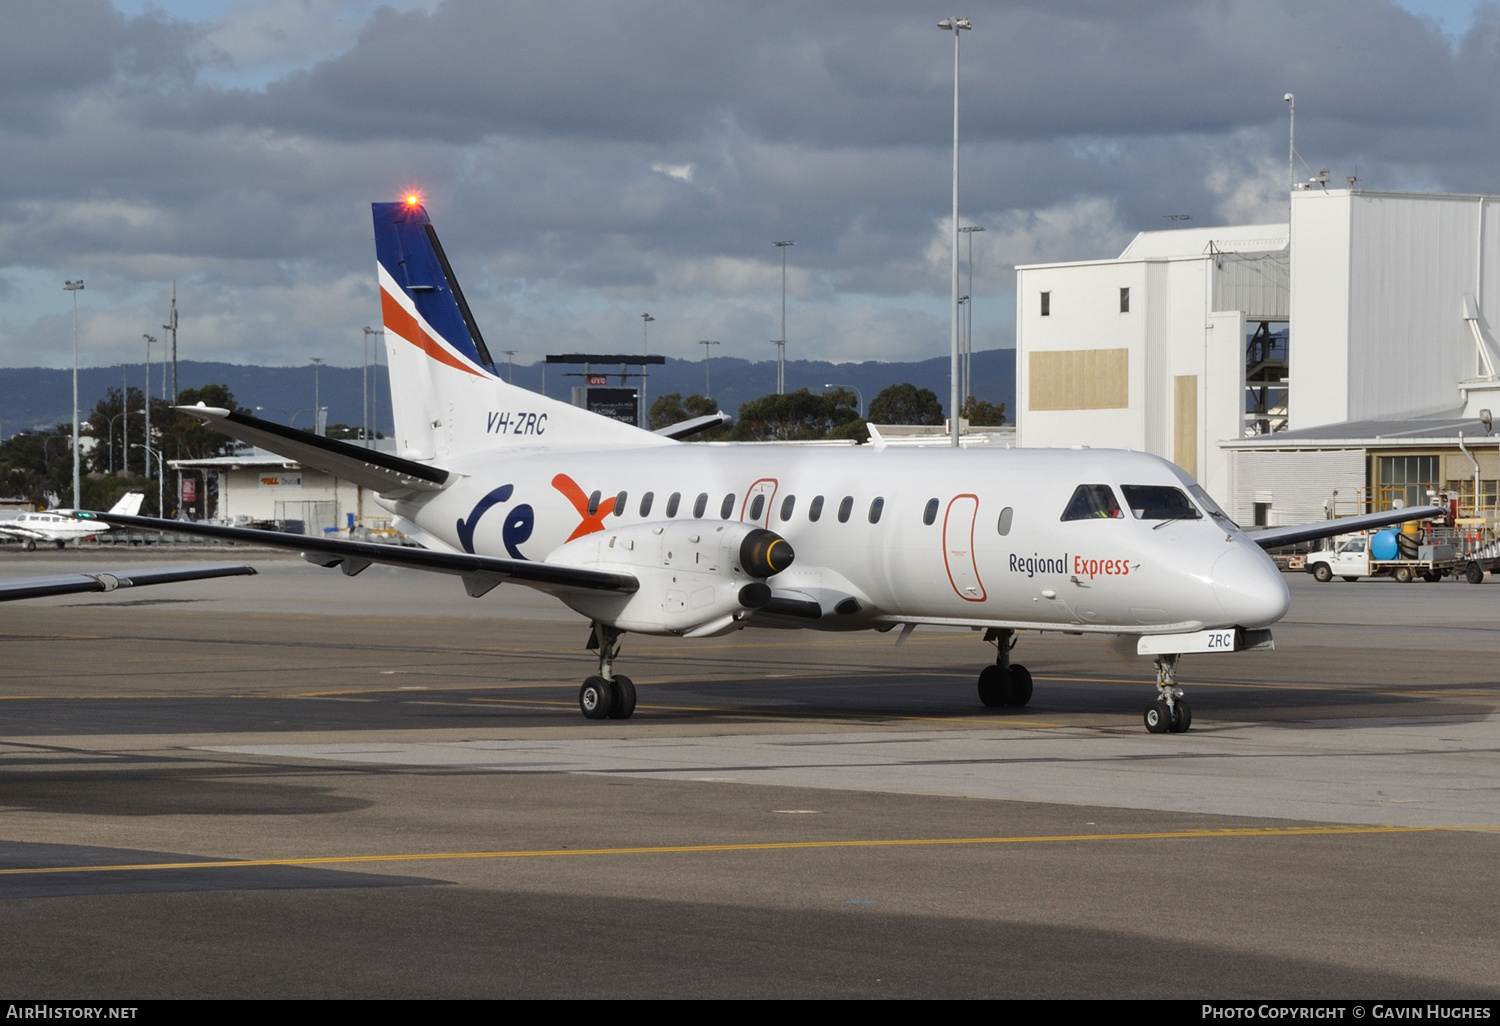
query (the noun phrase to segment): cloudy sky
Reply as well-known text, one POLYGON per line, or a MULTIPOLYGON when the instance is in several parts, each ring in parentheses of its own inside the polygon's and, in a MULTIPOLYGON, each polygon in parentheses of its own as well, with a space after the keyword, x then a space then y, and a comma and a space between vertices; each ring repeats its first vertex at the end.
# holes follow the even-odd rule
MULTIPOLYGON (((86 366, 141 360, 144 331, 161 336, 169 279, 178 280, 182 357, 248 363, 361 362, 362 327, 378 319, 368 203, 420 188, 493 350, 516 349, 522 363, 552 352, 639 347, 642 311, 653 313, 651 351, 697 358, 696 339, 720 339, 720 354, 771 359, 779 330, 781 270, 773 240, 796 239, 789 253, 788 358, 921 359, 946 352, 952 41, 935 24, 949 9, 904 2, 506 2, 502 0, 50 0, 0 0, 0 366, 64 366, 71 361, 71 310, 63 279, 84 277, 79 320, 86 366)), ((1459 0, 1050 0, 962 5, 975 27, 963 37, 963 221, 986 228, 975 237, 976 349, 1010 345, 1015 263, 1115 255, 1137 230, 1167 227, 1166 214, 1190 214, 1197 225, 1279 221, 1286 201, 1286 91, 1298 95, 1297 146, 1309 165, 1378 189, 1500 192, 1500 5, 1459 0)))

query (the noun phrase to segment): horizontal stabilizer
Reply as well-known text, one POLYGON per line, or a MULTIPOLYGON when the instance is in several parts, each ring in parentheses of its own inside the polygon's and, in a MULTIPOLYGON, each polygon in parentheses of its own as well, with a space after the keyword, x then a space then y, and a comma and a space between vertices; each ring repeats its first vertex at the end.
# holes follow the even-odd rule
POLYGON ((1247 531, 1247 536, 1265 550, 1291 544, 1381 528, 1413 521, 1428 520, 1447 515, 1448 509, 1437 506, 1421 506, 1314 522, 1300 525, 1267 528, 1247 531))
POLYGON ((226 526, 99 513, 79 513, 81 519, 98 520, 118 526, 192 534, 319 555, 318 564, 331 567, 347 564, 344 571, 352 576, 371 563, 446 573, 482 581, 513 581, 546 591, 584 590, 632 593, 639 587, 635 576, 532 561, 447 552, 397 545, 324 538, 226 526))
MULTIPOLYGON (((111 592, 119 588, 181 582, 231 576, 252 575, 257 572, 247 565, 228 563, 60 574, 0 581, 0 601, 6 601, 87 592, 111 592)), ((92 514, 89 516, 103 516, 107 514, 92 514)))
POLYGON ((206 424, 232 437, 354 484, 388 495, 439 490, 448 480, 448 472, 441 468, 260 419, 241 412, 199 405, 178 407, 180 411, 199 418, 206 424))
POLYGON ((655 430, 653 434, 672 439, 679 439, 732 422, 732 417, 721 411, 715 413, 689 419, 655 430))

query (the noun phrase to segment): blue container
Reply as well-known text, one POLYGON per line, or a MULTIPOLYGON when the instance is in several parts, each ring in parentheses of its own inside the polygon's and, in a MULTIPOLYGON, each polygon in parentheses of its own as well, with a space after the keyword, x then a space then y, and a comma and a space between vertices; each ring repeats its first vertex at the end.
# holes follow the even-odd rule
POLYGON ((1397 558, 1399 549, 1395 530, 1385 530, 1374 535, 1370 544, 1370 555, 1377 560, 1391 560, 1397 558))

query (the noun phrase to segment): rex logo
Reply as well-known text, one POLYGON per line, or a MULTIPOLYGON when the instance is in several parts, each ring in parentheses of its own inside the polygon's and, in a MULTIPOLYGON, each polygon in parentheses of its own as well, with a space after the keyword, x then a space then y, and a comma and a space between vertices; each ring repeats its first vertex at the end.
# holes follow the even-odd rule
POLYGON ((571 541, 582 536, 604 530, 603 518, 615 510, 615 497, 605 498, 591 514, 589 510, 589 498, 575 481, 566 474, 557 474, 551 483, 573 506, 582 519, 566 540, 571 541))

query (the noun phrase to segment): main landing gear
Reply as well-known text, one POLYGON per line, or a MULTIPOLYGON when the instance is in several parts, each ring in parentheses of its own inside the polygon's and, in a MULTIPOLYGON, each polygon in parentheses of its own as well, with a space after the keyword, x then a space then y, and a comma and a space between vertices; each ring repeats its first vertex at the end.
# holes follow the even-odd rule
POLYGON ((579 705, 584 717, 591 719, 629 719, 636 708, 636 691, 630 677, 613 673, 613 661, 618 655, 623 632, 596 621, 587 648, 598 650, 599 674, 586 678, 579 691, 579 705))
POLYGON ((1176 685, 1176 667, 1180 656, 1176 654, 1165 654, 1156 656, 1158 699, 1144 711, 1144 721, 1148 731, 1154 734, 1171 732, 1180 733, 1188 730, 1192 721, 1192 711, 1185 699, 1183 690, 1176 685))
POLYGON ((1030 673, 1023 665, 1010 663, 1010 650, 1014 647, 1016 640, 1013 629, 991 628, 985 632, 985 640, 997 645, 996 663, 982 670, 978 679, 978 693, 983 704, 988 707, 1023 707, 1028 704, 1033 692, 1033 685, 1030 673))

